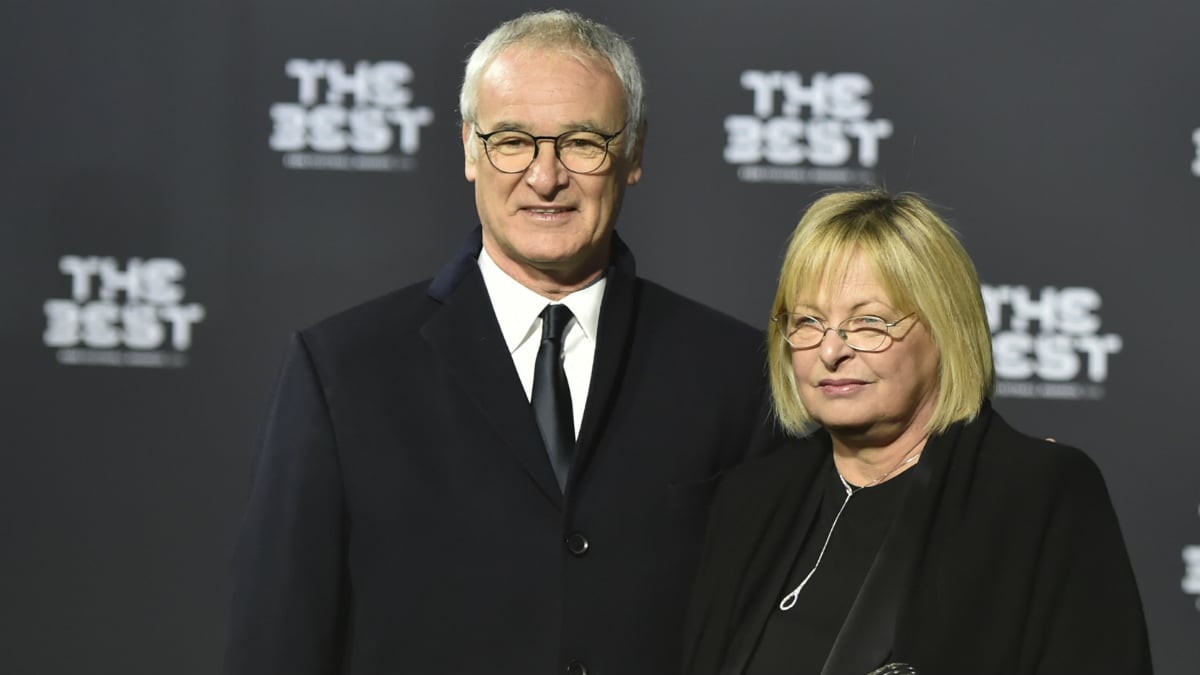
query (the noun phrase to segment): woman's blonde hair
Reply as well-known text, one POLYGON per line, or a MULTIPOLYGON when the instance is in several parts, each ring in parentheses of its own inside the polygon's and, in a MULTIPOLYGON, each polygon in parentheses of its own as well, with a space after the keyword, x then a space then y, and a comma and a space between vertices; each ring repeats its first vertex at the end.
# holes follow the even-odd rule
MULTIPOLYGON (((990 332, 975 267, 953 231, 922 197, 909 193, 890 194, 881 190, 836 192, 820 198, 808 209, 791 236, 780 276, 772 315, 793 311, 798 301, 815 296, 830 280, 842 277, 856 254, 864 255, 896 309, 902 313, 915 312, 927 328, 939 353, 937 395, 927 433, 941 432, 955 422, 973 419, 994 386, 994 372, 990 332)), ((792 359, 792 350, 783 337, 783 327, 773 320, 768 327, 768 365, 775 412, 784 428, 797 436, 808 432, 816 424, 799 397, 792 359)))

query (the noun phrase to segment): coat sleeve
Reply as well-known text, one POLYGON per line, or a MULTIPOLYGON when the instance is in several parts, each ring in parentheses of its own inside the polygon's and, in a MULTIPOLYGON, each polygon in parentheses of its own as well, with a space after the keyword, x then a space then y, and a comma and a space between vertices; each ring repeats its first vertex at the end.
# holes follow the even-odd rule
POLYGON ((684 646, 681 672, 687 675, 704 675, 717 672, 726 634, 730 627, 724 619, 729 611, 732 584, 727 581, 723 569, 721 552, 730 550, 719 545, 726 542, 728 534, 725 529, 729 509, 726 505, 728 485, 721 485, 710 507, 708 522, 698 573, 694 581, 691 598, 684 626, 684 646))
POLYGON ((233 588, 225 666, 226 675, 326 675, 339 672, 347 607, 344 556, 344 504, 336 444, 327 402, 309 351, 301 334, 292 339, 276 388, 253 465, 251 490, 234 557, 233 588))
POLYGON ((1060 490, 1043 540, 1042 569, 1037 578, 1033 608, 1028 625, 1022 672, 1045 674, 1098 673, 1149 675, 1152 671, 1146 626, 1138 589, 1116 515, 1100 472, 1092 460, 1079 452, 1059 480, 1060 490))

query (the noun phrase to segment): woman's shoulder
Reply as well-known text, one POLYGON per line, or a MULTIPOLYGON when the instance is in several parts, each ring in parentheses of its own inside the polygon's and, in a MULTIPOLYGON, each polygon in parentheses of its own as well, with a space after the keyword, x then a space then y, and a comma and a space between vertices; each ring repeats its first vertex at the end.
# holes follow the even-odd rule
POLYGON ((1084 450, 1069 444, 1035 437, 1017 430, 998 414, 993 413, 988 429, 981 459, 989 473, 1005 474, 1027 485, 1031 483, 1052 482, 1063 488, 1073 485, 1104 483, 1098 465, 1084 450))
POLYGON ((816 480, 831 460, 830 451, 809 438, 783 441, 772 451, 728 470, 721 475, 709 510, 708 527, 710 540, 724 542, 724 547, 741 555, 765 544, 759 539, 777 524, 775 514, 795 512, 812 495, 816 480))
POLYGON ((721 476, 719 491, 727 493, 758 492, 776 485, 798 481, 806 481, 808 476, 814 475, 824 464, 830 453, 827 443, 823 443, 818 434, 804 437, 789 437, 779 441, 777 445, 766 453, 744 462, 730 469, 721 476))

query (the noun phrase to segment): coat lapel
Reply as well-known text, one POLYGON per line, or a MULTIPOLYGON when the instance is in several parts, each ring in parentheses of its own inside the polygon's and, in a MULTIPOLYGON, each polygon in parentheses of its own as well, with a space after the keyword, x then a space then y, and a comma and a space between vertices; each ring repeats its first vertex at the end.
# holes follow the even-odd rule
POLYGON ((912 518, 915 507, 913 495, 924 493, 929 483, 929 472, 919 464, 911 470, 913 474, 903 496, 903 505, 865 577, 855 600, 822 668, 821 675, 834 675, 868 673, 884 664, 893 650, 896 624, 904 594, 909 588, 908 580, 919 551, 918 545, 922 540, 918 519, 912 518))
POLYGON ((421 335, 458 384, 472 400, 478 414, 496 433, 525 469, 533 481, 549 500, 561 507, 562 497, 533 415, 500 330, 491 302, 475 261, 480 249, 480 236, 477 228, 456 258, 450 262, 432 282, 428 294, 442 305, 421 328, 421 335))
POLYGON ((586 465, 598 443, 616 400, 632 337, 632 331, 638 303, 638 289, 635 264, 632 254, 622 241, 614 233, 612 263, 607 271, 604 297, 602 301, 598 332, 588 395, 567 488, 576 483, 585 472, 586 465))
MULTIPOLYGON (((897 628, 916 577, 922 567, 921 560, 930 543, 930 527, 940 510, 955 507, 945 493, 947 476, 954 465, 973 465, 978 439, 964 435, 964 424, 956 424, 944 433, 931 438, 923 452, 921 461, 910 470, 911 479, 904 492, 900 509, 871 566, 822 670, 820 675, 839 675, 847 673, 867 673, 885 664, 894 653, 897 628)), ((986 419, 991 414, 986 403, 979 416, 986 419)))
POLYGON ((745 608, 735 613, 742 618, 723 660, 722 675, 736 675, 744 672, 772 612, 776 610, 786 590, 788 579, 801 547, 810 536, 821 502, 821 492, 816 486, 824 472, 830 470, 831 453, 821 444, 822 450, 810 450, 799 456, 807 469, 794 471, 778 484, 780 495, 764 495, 764 500, 777 499, 777 506, 771 508, 772 523, 758 544, 750 552, 743 579, 765 579, 761 584, 744 586, 740 589, 738 602, 745 608), (815 463, 805 456, 819 458, 815 463))

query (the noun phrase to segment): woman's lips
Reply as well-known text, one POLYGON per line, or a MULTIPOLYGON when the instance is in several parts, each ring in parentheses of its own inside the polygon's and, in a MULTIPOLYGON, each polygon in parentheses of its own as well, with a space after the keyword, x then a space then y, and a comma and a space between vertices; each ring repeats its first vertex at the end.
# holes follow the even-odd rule
POLYGON ((868 384, 864 381, 851 379, 828 379, 819 381, 818 388, 825 394, 831 396, 846 396, 854 394, 862 390, 868 384))

